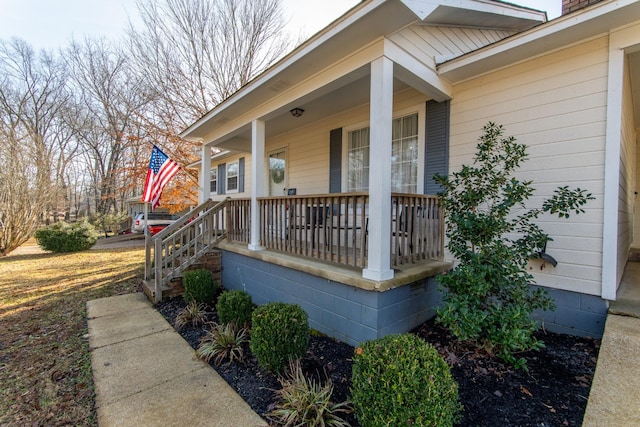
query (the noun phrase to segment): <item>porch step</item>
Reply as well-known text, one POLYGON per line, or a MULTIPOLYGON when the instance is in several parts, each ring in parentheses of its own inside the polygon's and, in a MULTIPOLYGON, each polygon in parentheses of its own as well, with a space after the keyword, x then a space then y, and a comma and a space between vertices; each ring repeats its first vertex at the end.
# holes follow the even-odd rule
POLYGON ((640 261, 640 248, 631 248, 629 251, 628 256, 628 260, 631 261, 640 261))
MULTIPOLYGON (((177 278, 171 281, 170 281, 168 285, 163 285, 161 288, 162 295, 162 299, 175 297, 180 296, 184 294, 184 287, 182 283, 182 278, 177 278)), ((142 285, 143 291, 152 302, 156 301, 155 300, 155 286, 153 281, 149 281, 143 280, 142 285)))

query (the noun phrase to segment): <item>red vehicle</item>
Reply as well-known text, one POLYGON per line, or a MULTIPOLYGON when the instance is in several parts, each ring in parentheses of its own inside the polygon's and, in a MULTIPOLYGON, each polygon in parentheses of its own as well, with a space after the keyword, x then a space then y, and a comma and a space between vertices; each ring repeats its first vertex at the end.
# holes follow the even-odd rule
POLYGON ((154 235, 161 231, 169 225, 167 224, 163 224, 161 225, 150 225, 148 226, 150 234, 150 235, 154 235))
MULTIPOLYGON (((171 224, 179 219, 179 215, 172 214, 166 213, 159 213, 153 212, 148 214, 149 216, 147 221, 147 225, 150 230, 155 230, 150 234, 154 234, 158 232, 163 228, 171 224)), ((138 213, 133 219, 131 230, 132 233, 142 233, 144 230, 145 221, 144 217, 144 213, 138 213)))

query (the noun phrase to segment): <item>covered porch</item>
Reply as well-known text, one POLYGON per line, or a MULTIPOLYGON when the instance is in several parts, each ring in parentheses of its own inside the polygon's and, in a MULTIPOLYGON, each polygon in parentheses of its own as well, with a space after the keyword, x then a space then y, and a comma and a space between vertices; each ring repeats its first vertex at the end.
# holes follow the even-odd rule
POLYGON ((251 199, 228 198, 221 202, 208 201, 153 237, 147 236, 144 291, 157 302, 173 294, 173 287, 184 272, 212 254, 217 261, 223 287, 247 291, 257 305, 278 301, 300 304, 308 314, 312 328, 353 345, 368 339, 409 330, 434 315, 441 297, 433 277, 449 269, 451 264, 443 261, 443 212, 434 196, 393 194, 389 219, 389 265, 393 265, 393 275, 386 280, 374 280, 363 276, 369 264, 371 238, 368 228, 370 207, 367 193, 346 193, 306 196, 260 197, 257 211, 260 249, 250 246, 253 216, 251 199))
MULTIPOLYGON (((267 250, 363 270, 369 265, 369 193, 341 193, 298 196, 263 197, 258 199, 258 244, 260 250, 267 250)), ((389 218, 390 265, 394 267, 426 260, 442 261, 444 249, 444 224, 443 213, 436 196, 393 193, 391 197, 391 210, 389 218)), ((225 222, 227 243, 251 245, 251 199, 229 199, 225 222)))

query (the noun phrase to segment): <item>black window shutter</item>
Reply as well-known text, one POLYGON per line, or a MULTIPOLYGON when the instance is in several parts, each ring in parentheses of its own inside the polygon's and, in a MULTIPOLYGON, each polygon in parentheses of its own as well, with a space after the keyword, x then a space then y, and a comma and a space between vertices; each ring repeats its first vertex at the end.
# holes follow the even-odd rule
POLYGON ((449 131, 450 101, 439 103, 431 100, 426 103, 426 122, 425 155, 424 192, 431 195, 436 194, 443 189, 433 178, 435 173, 445 176, 448 175, 449 143, 449 131))
POLYGON ((217 169, 218 173, 218 190, 217 194, 221 195, 226 193, 226 165, 227 164, 223 163, 218 165, 217 169))
POLYGON ((244 192, 245 180, 245 158, 243 157, 239 159, 238 164, 238 192, 244 192))
POLYGON ((342 186, 341 182, 342 174, 342 128, 338 128, 330 131, 330 159, 329 182, 329 193, 338 193, 342 191, 342 186))

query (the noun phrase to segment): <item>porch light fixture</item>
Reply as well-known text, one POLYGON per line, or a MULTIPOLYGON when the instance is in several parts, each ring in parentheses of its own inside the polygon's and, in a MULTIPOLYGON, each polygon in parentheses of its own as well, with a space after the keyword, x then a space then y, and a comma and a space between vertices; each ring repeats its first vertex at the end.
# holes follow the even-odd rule
POLYGON ((296 107, 296 108, 291 109, 290 112, 293 117, 301 117, 304 112, 304 109, 296 107))

